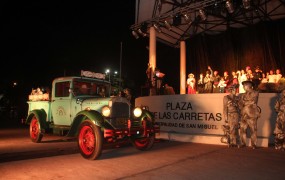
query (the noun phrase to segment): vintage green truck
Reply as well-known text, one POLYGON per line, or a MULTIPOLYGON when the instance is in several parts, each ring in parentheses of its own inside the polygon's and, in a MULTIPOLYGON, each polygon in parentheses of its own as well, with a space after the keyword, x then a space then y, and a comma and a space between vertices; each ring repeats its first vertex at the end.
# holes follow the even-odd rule
POLYGON ((101 154, 105 146, 114 144, 130 142, 139 150, 147 150, 151 148, 155 141, 155 135, 159 132, 159 128, 155 123, 154 115, 145 107, 133 107, 129 101, 125 97, 119 96, 110 96, 111 88, 110 82, 99 78, 80 76, 72 76, 70 77, 60 77, 53 80, 50 93, 34 93, 29 96, 28 107, 28 114, 25 123, 29 125, 29 131, 31 140, 36 143, 40 143, 44 134, 49 133, 71 137, 76 137, 80 153, 85 158, 91 160, 97 159, 101 154))

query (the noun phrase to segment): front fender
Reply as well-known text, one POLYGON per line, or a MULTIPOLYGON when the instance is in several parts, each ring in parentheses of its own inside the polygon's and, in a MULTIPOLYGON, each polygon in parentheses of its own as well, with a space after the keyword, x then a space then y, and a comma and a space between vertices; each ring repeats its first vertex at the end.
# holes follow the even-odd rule
POLYGON ((146 120, 148 128, 149 127, 153 127, 155 124, 155 117, 153 113, 147 110, 143 109, 142 108, 142 112, 141 116, 138 117, 134 117, 133 115, 133 117, 135 121, 133 121, 133 125, 136 126, 142 126, 142 123, 141 122, 145 120, 146 120))
POLYGON ((38 120, 40 124, 40 126, 42 129, 46 129, 48 128, 48 124, 46 122, 47 115, 45 111, 46 110, 40 109, 36 109, 38 110, 32 110, 29 114, 26 120, 25 124, 30 124, 33 117, 34 117, 35 115, 38 120))
POLYGON ((153 124, 155 120, 154 114, 153 116, 153 112, 152 114, 151 112, 147 110, 143 110, 142 112, 141 119, 142 120, 145 118, 149 119, 149 121, 150 119, 153 124))
POLYGON ((80 112, 75 116, 75 117, 71 126, 71 128, 67 136, 72 137, 73 137, 77 136, 79 128, 80 125, 83 121, 88 119, 92 121, 96 126, 103 127, 104 122, 104 118, 99 112, 94 110, 90 110, 90 111, 85 110, 80 112))

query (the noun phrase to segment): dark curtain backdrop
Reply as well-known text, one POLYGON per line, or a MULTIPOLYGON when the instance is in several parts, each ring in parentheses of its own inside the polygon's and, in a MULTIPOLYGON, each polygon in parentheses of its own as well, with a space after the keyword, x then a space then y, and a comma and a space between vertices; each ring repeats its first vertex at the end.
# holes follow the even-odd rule
POLYGON ((271 69, 276 70, 277 68, 281 69, 283 76, 285 75, 285 19, 272 22, 262 22, 252 26, 244 28, 232 28, 222 33, 214 35, 209 35, 205 33, 194 37, 186 41, 187 55, 186 53, 187 61, 187 69, 186 67, 187 74, 191 72, 196 74, 196 79, 198 78, 200 73, 206 74, 205 73, 209 64, 213 70, 218 70, 221 76, 225 70, 229 72, 243 69, 247 66, 249 66, 253 69, 258 65, 264 72, 268 72, 271 69))

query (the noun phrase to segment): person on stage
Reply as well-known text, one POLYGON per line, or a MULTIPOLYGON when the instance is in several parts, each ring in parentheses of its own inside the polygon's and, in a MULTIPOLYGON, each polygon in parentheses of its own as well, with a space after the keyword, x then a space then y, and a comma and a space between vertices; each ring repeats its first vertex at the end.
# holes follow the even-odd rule
POLYGON ((204 85, 205 87, 204 81, 204 77, 203 73, 200 73, 199 78, 199 80, 197 82, 197 92, 200 93, 204 93, 204 85))
POLYGON ((203 81, 205 86, 204 87, 204 93, 212 93, 213 84, 213 80, 212 75, 213 77, 213 71, 209 65, 208 67, 208 71, 206 72, 206 76, 205 76, 203 81))
POLYGON ((213 74, 213 78, 212 76, 213 82, 213 93, 220 93, 218 85, 221 78, 217 70, 215 70, 213 74))
POLYGON ((227 85, 223 77, 221 77, 221 78, 218 85, 219 91, 221 93, 225 93, 225 88, 227 85))
POLYGON ((188 76, 187 81, 187 94, 196 94, 196 87, 195 89, 196 82, 194 74, 190 73, 188 76))

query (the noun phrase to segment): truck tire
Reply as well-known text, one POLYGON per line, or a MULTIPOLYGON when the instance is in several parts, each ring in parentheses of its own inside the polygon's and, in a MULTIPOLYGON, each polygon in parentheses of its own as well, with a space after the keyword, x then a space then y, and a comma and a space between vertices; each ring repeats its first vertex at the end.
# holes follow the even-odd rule
POLYGON ((94 160, 98 158, 101 155, 102 151, 103 136, 101 132, 100 127, 97 126, 89 120, 85 120, 87 121, 82 122, 79 129, 78 140, 78 146, 81 154, 85 159, 94 160))
POLYGON ((30 139, 33 141, 31 142, 40 143, 43 136, 43 135, 39 121, 36 116, 33 116, 32 120, 31 120, 29 132, 30 134, 30 139))
POLYGON ((133 145, 134 146, 139 150, 150 150, 148 149, 152 148, 153 145, 155 141, 155 135, 153 132, 151 135, 150 133, 148 137, 144 137, 140 138, 131 137, 131 141, 133 145))

